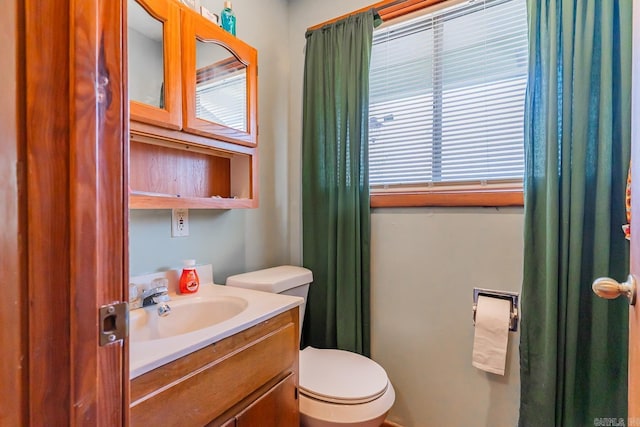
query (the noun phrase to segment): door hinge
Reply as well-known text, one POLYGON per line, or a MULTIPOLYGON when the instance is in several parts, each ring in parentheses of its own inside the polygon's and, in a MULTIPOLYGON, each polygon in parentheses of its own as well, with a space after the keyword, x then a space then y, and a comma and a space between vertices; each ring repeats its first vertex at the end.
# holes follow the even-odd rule
POLYGON ((110 304, 99 307, 99 340, 100 346, 103 346, 123 340, 128 334, 128 303, 124 302, 117 302, 110 304))

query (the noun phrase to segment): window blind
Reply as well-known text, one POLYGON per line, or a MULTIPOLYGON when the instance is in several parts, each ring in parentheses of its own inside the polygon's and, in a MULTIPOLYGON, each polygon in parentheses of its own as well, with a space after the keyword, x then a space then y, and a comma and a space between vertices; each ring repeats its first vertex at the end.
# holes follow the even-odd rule
POLYGON ((241 73, 234 73, 222 79, 214 80, 207 82, 198 83, 196 90, 196 115, 198 118, 239 130, 247 131, 246 90, 246 76, 243 69, 241 73))
POLYGON ((483 183, 493 181, 522 180, 524 162, 523 147, 524 105, 528 60, 526 0, 475 0, 446 8, 376 30, 374 34, 370 74, 369 148, 370 186, 377 187, 454 183, 483 183))

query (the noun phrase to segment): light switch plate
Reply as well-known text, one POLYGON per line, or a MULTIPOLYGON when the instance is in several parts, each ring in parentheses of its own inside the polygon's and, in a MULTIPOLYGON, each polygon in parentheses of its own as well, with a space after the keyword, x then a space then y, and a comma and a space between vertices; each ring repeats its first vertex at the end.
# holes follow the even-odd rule
POLYGON ((188 209, 178 208, 180 209, 172 209, 172 220, 171 237, 184 237, 189 235, 188 209))

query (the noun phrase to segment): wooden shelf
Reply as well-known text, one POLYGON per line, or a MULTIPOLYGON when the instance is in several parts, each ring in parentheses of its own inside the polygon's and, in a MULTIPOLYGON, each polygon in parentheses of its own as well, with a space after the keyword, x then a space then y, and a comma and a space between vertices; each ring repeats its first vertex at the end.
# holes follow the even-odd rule
POLYGON ((215 209, 253 208, 255 204, 255 200, 238 198, 237 199, 221 198, 182 197, 170 196, 149 196, 138 194, 134 191, 130 196, 129 208, 134 209, 170 209, 174 208, 215 209))
POLYGON ((247 148, 247 153, 233 152, 201 144, 188 144, 181 140, 172 140, 166 137, 160 138, 132 131, 130 141, 129 181, 130 185, 130 208, 136 209, 187 208, 229 209, 238 208, 253 208, 257 206, 254 182, 257 164, 254 149, 247 148))

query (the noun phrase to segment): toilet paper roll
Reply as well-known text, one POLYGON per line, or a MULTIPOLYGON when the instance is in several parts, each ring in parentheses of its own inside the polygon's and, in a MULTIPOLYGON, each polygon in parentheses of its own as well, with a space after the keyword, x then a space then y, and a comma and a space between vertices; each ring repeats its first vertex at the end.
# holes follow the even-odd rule
POLYGON ((479 296, 477 304, 473 351, 472 358, 472 365, 477 368, 488 372, 500 375, 504 375, 505 370, 510 316, 511 304, 509 300, 483 296, 479 296))

